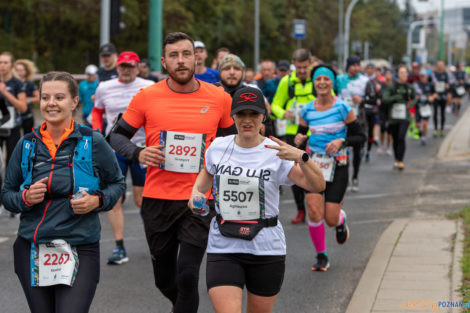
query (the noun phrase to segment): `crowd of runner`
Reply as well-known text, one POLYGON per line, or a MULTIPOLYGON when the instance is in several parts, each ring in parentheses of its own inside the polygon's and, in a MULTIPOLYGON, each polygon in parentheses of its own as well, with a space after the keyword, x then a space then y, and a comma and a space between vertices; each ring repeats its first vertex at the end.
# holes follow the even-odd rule
POLYGON ((316 258, 311 267, 313 271, 327 271, 331 266, 325 242, 325 226, 334 227, 337 244, 345 244, 351 236, 343 204, 346 191, 358 192, 361 162, 370 163, 374 152, 390 156, 390 169, 404 171, 407 136, 425 146, 430 137, 444 137, 446 114, 460 115, 461 100, 470 86, 470 69, 460 65, 446 67, 442 60, 433 65, 413 62, 411 66, 381 67, 355 56, 348 57, 345 69, 318 59, 308 49, 296 49, 288 60, 262 60, 258 71, 248 68, 241 58, 226 48, 218 48, 210 68, 205 64, 209 56, 206 44, 178 31, 165 37, 161 63, 168 75, 150 73, 151 63, 132 51, 119 52, 111 42, 100 47, 101 68, 90 63, 85 69, 86 78, 78 84, 68 72, 49 72, 42 79, 38 88, 33 81, 36 66, 29 60, 15 60, 11 52, 0 52, 0 140, 6 152, 2 198, 3 206, 12 216, 21 215, 17 240, 14 245, 14 266, 32 312, 88 312, 98 283, 100 226, 97 212, 107 211, 116 246, 108 258, 108 265, 119 265, 130 261, 124 243, 124 224, 125 178, 129 169, 132 179, 134 203, 140 210, 154 272, 155 285, 172 304, 172 312, 197 312, 199 303, 199 271, 203 256, 207 253, 206 279, 208 292, 215 312, 241 312, 243 290, 247 288, 247 312, 272 312, 285 272, 286 242, 282 226, 278 218, 283 184, 291 186, 297 212, 290 222, 308 227, 316 258), (44 122, 34 124, 34 105, 38 105, 44 122))

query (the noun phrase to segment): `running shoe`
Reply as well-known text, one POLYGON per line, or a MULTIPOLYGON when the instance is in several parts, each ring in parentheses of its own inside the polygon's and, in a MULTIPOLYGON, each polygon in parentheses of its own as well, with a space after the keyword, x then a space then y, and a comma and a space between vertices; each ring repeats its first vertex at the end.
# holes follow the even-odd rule
POLYGON ((383 154, 384 152, 384 150, 380 145, 377 150, 378 155, 379 154, 383 154))
POLYGON ((387 156, 391 156, 392 154, 392 152, 390 148, 388 148, 386 152, 387 156))
POLYGON ((313 265, 312 270, 313 271, 326 271, 330 268, 329 259, 327 255, 323 253, 318 253, 316 259, 317 257, 317 263, 313 265))
POLYGON ((436 130, 434 130, 433 135, 434 138, 437 138, 438 136, 438 131, 436 130))
POLYGON ((298 210, 298 212, 297 216, 292 219, 291 222, 293 224, 300 224, 305 222, 305 211, 303 210, 298 210))
POLYGON ((127 254, 125 249, 120 247, 116 247, 113 251, 113 252, 112 256, 108 258, 108 264, 112 265, 110 264, 120 265, 120 264, 128 262, 129 258, 128 260, 127 254))
POLYGON ((444 130, 441 130, 440 133, 440 137, 444 137, 445 135, 445 134, 444 130))
POLYGON ((368 153, 366 153, 365 160, 366 163, 369 163, 370 161, 370 154, 368 153))
POLYGON ((424 146, 428 143, 427 142, 426 138, 421 138, 421 145, 424 146))
POLYGON ((403 171, 404 169, 404 163, 402 162, 398 162, 398 169, 399 171, 403 171))
POLYGON ((398 169, 399 165, 399 162, 398 161, 394 161, 393 165, 393 169, 398 169))
POLYGON ((352 182, 351 187, 351 191, 356 192, 360 191, 359 190, 359 186, 358 179, 353 179, 352 182))
POLYGON ((343 223, 340 225, 336 227, 336 240, 338 244, 343 244, 348 240, 350 232, 346 222, 347 217, 345 211, 343 210, 340 211, 343 213, 344 219, 343 223))

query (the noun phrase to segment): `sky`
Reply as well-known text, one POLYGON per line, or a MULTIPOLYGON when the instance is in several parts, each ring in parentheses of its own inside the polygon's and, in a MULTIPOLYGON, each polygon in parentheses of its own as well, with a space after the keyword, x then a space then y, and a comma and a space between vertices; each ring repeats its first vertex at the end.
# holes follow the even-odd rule
MULTIPOLYGON (((440 10, 441 4, 441 0, 427 0, 426 2, 417 0, 410 0, 415 9, 420 13, 424 13, 429 11, 433 11, 440 10)), ((470 7, 470 0, 444 0, 444 8, 447 9, 458 7, 470 7)), ((402 9, 404 7, 406 0, 398 0, 398 3, 402 9)))

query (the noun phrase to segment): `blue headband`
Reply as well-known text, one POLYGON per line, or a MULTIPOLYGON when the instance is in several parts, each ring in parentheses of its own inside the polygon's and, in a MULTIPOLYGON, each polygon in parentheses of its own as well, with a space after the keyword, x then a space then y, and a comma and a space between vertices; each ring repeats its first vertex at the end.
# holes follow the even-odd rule
POLYGON ((321 67, 317 69, 314 74, 313 81, 315 81, 317 77, 321 75, 325 75, 325 76, 329 77, 333 84, 334 86, 335 82, 335 77, 333 71, 326 67, 321 67))

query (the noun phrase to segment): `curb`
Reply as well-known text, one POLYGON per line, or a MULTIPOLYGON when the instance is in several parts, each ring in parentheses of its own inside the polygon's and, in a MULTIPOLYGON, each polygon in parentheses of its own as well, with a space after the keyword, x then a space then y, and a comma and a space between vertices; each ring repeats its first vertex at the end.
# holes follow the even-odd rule
POLYGON ((440 146, 438 151, 436 155, 437 159, 442 160, 448 158, 466 156, 466 157, 470 156, 470 123, 467 122, 470 120, 470 106, 465 111, 459 118, 457 122, 445 138, 440 146))
POLYGON ((397 219, 386 229, 379 239, 359 282, 355 290, 345 313, 370 313, 375 302, 376 296, 381 284, 383 276, 389 263, 390 259, 400 235, 407 225, 408 223, 408 219, 397 219))
MULTIPOLYGON (((451 289, 450 293, 451 297, 451 301, 458 302, 462 301, 462 298, 459 289, 462 284, 462 270, 461 266, 460 261, 463 257, 463 247, 464 233, 463 229, 462 220, 457 218, 456 232, 456 236, 455 240, 452 266, 451 289)), ((460 308, 454 308, 450 311, 453 313, 457 313, 461 312, 460 308)))

